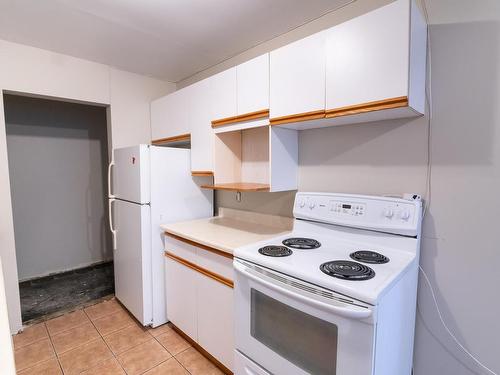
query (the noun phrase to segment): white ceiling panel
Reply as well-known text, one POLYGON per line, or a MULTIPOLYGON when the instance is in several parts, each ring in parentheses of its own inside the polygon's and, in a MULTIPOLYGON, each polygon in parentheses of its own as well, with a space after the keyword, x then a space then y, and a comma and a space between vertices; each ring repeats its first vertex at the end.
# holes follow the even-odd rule
POLYGON ((339 7, 349 2, 349 0, 0 0, 0 39, 29 45, 114 66, 126 70, 176 82, 260 43, 273 38, 339 7))

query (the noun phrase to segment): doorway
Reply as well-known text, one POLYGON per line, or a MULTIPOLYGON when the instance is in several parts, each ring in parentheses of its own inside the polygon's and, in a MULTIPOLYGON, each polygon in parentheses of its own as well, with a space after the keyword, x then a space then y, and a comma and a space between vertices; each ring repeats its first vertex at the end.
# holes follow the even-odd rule
POLYGON ((67 311, 75 307, 114 293, 111 237, 108 229, 107 206, 107 179, 108 141, 106 107, 14 95, 4 94, 4 104, 9 168, 21 305, 23 324, 67 311))

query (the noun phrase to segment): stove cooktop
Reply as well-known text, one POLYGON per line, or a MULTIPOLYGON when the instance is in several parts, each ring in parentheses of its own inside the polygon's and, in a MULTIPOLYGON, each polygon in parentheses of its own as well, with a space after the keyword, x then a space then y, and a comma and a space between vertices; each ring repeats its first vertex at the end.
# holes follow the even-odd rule
POLYGON ((409 251, 402 251, 397 247, 410 239, 392 236, 385 240, 385 235, 377 234, 365 236, 354 235, 332 231, 320 233, 295 232, 258 243, 239 248, 234 251, 234 256, 253 263, 352 297, 371 304, 375 304, 377 300, 416 258, 415 254, 409 251), (320 247, 310 248, 318 243, 320 247), (293 250, 288 247, 296 244, 293 250), (376 251, 359 249, 378 249, 376 251))

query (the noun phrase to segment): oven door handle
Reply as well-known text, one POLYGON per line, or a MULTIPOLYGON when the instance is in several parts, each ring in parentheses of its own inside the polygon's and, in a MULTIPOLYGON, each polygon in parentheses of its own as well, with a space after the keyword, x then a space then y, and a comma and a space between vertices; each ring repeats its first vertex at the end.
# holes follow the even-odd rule
POLYGON ((345 307, 332 305, 312 298, 308 298, 299 293, 295 293, 272 282, 266 280, 247 271, 246 267, 242 264, 236 261, 233 264, 235 271, 239 273, 243 276, 251 280, 275 291, 281 294, 283 294, 324 311, 334 313, 341 316, 353 319, 364 319, 369 317, 373 314, 371 309, 352 305, 347 303, 337 302, 346 306, 345 307))

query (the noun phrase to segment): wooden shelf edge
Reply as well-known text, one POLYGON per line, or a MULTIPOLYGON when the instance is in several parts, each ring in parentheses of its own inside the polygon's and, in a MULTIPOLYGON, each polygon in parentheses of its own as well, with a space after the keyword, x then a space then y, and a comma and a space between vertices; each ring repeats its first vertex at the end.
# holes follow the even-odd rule
POLYGON ((153 140, 152 139, 151 144, 156 145, 164 145, 169 143, 180 142, 186 142, 190 141, 191 137, 190 133, 186 133, 188 134, 183 134, 176 136, 158 139, 153 140))
POLYGON ((201 185, 201 188, 216 190, 234 191, 247 192, 269 192, 271 187, 267 184, 255 183, 220 183, 222 184, 201 185))
POLYGON ((278 117, 272 118, 270 120, 270 125, 273 126, 290 123, 314 120, 325 118, 325 110, 318 110, 316 111, 308 112, 278 117))
POLYGON ((191 171, 191 175, 194 177, 213 177, 214 175, 213 171, 191 171))
POLYGON ((400 97, 390 98, 382 100, 369 102, 360 104, 343 107, 332 109, 326 110, 326 118, 331 118, 352 115, 375 111, 404 107, 407 107, 409 104, 407 96, 402 96, 400 97))
POLYGON ((231 124, 241 122, 253 120, 263 118, 269 117, 269 108, 261 110, 244 114, 225 118, 213 120, 212 119, 211 123, 212 128, 214 128, 231 124))

